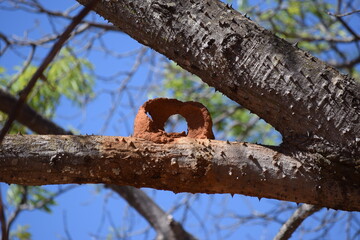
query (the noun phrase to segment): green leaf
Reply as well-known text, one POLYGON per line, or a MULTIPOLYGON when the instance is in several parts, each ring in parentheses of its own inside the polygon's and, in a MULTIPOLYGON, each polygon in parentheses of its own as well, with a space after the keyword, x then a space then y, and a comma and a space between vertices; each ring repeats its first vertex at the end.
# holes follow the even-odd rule
MULTIPOLYGON (((84 99, 90 99, 93 95, 93 91, 94 81, 92 75, 90 74, 93 68, 91 64, 87 59, 77 58, 71 53, 72 50, 68 48, 62 50, 58 56, 49 66, 45 71, 42 78, 38 80, 29 97, 28 104, 38 112, 49 119, 53 118, 61 96, 65 96, 77 106, 81 105, 84 99)), ((12 81, 15 75, 7 75, 4 68, 1 68, 0 74, 0 80, 1 86, 6 86, 8 87, 7 91, 16 96, 18 92, 22 90, 27 85, 29 80, 37 69, 37 67, 29 65, 26 69, 15 81, 12 81)), ((15 124, 10 133, 26 133, 26 128, 18 124, 15 124)), ((4 123, 6 116, 2 113, 0 113, 0 126, 4 123)), ((14 67, 17 71, 21 71, 21 66, 14 67)))
POLYGON ((22 225, 24 226, 18 225, 15 231, 12 231, 10 234, 10 239, 28 240, 30 240, 32 236, 30 232, 27 230, 31 227, 28 225, 22 225))

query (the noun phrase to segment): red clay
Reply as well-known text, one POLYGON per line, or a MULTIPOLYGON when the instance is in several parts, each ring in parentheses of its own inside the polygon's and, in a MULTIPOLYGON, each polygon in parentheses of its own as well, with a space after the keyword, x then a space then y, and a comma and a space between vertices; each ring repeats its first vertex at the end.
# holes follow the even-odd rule
POLYGON ((215 139, 212 130, 212 119, 206 107, 200 103, 191 101, 189 102, 182 102, 176 99, 156 98, 146 102, 140 107, 135 119, 134 126, 134 137, 142 138, 148 140, 158 143, 168 143, 179 137, 187 137, 201 139, 215 139), (179 114, 184 117, 188 125, 188 135, 184 132, 180 133, 169 133, 165 132, 164 127, 165 123, 170 116, 175 114, 179 114))

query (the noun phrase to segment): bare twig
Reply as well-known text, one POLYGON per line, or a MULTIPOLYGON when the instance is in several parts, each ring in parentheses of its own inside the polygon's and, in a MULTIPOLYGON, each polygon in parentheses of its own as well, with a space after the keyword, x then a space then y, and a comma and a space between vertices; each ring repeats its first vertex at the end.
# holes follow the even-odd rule
POLYGON ((356 13, 360 13, 360 9, 358 10, 356 10, 349 12, 341 14, 336 14, 329 12, 327 12, 329 15, 337 17, 342 17, 351 15, 356 13))
POLYGON ((360 38, 360 36, 350 27, 348 23, 344 21, 341 17, 336 17, 336 18, 344 27, 351 35, 353 35, 356 40, 359 40, 360 38))
POLYGON ((156 230, 158 235, 156 239, 166 239, 170 240, 174 239, 195 239, 192 235, 185 231, 179 223, 173 219, 173 217, 165 212, 150 198, 142 191, 136 188, 128 186, 106 185, 106 187, 111 189, 117 193, 121 196, 144 217, 152 226, 156 230))
POLYGON ((125 78, 122 80, 121 84, 114 94, 113 104, 110 108, 108 116, 107 116, 104 124, 100 132, 102 134, 105 132, 111 120, 120 101, 120 99, 122 95, 122 93, 127 86, 127 85, 134 75, 140 66, 145 55, 148 49, 147 47, 143 47, 140 51, 131 69, 127 74, 125 78))
POLYGON ((23 65, 23 66, 19 72, 12 77, 7 85, 7 89, 10 89, 13 83, 17 81, 19 78, 26 70, 30 64, 34 56, 35 51, 36 47, 36 45, 31 45, 31 49, 30 53, 28 57, 25 61, 23 65))
POLYGON ((6 221, 5 215, 5 211, 2 199, 1 186, 0 187, 0 220, 2 235, 2 239, 4 240, 8 240, 8 231, 6 221))
POLYGON ((274 240, 286 240, 290 238, 291 236, 300 225, 305 219, 321 209, 321 207, 318 207, 313 205, 307 204, 302 204, 293 214, 283 225, 275 237, 274 240))
POLYGON ((70 35, 73 30, 90 11, 94 7, 98 0, 92 0, 90 4, 88 5, 76 16, 74 18, 70 24, 62 34, 59 39, 55 44, 41 64, 30 80, 28 84, 21 92, 18 100, 13 110, 9 116, 2 129, 0 133, 0 144, 4 137, 10 129, 12 124, 26 100, 32 89, 35 85, 37 80, 42 74, 45 69, 49 65, 56 55, 59 52, 63 45, 70 36, 70 35))
MULTIPOLYGON (((7 228, 8 230, 11 229, 12 224, 13 224, 21 211, 21 206, 26 203, 27 199, 28 192, 27 191, 27 186, 22 186, 23 189, 20 203, 16 205, 16 207, 15 209, 9 217, 7 223, 7 228)), ((7 233, 9 236, 9 231, 7 233)), ((8 235, 7 237, 9 237, 8 235)))

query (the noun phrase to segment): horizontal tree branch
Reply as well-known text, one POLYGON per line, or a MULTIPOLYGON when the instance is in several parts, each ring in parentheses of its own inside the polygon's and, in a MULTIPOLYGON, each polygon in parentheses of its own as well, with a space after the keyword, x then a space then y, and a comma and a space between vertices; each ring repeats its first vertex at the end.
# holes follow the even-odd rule
POLYGON ((146 187, 169 190, 176 192, 207 193, 223 193, 240 194, 298 202, 302 202, 330 208, 354 211, 360 211, 360 189, 349 176, 342 174, 342 178, 338 178, 334 171, 325 171, 326 164, 331 165, 326 159, 312 159, 312 161, 301 161, 289 155, 281 153, 279 148, 272 148, 253 144, 210 140, 197 140, 189 138, 179 138, 175 143, 163 144, 158 144, 140 139, 124 137, 88 136, 56 136, 46 135, 31 136, 11 135, 6 137, 0 149, 0 181, 10 183, 29 185, 62 184, 73 183, 100 183, 146 187))
MULTIPOLYGON (((182 225, 175 221, 171 215, 165 212, 150 198, 141 190, 130 186, 120 186, 112 184, 106 185, 106 186, 122 196, 133 207, 152 225, 157 232, 158 237, 163 237, 163 239, 195 239, 191 234, 186 232, 183 228, 182 225)), ((51 121, 45 118, 31 108, 28 104, 24 104, 16 120, 28 127, 33 131, 42 134, 55 134, 72 135, 72 133, 65 130, 51 121)), ((0 111, 7 113, 11 112, 11 108, 16 104, 16 98, 10 94, 0 89, 0 111)), ((3 235, 4 236, 8 234, 6 226, 6 222, 2 215, 3 215, 1 197, 0 195, 0 219, 3 235)))

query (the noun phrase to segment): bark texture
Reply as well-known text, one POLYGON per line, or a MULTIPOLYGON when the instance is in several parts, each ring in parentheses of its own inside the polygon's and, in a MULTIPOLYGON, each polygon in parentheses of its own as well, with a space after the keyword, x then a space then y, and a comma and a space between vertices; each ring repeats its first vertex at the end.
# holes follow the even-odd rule
MULTIPOLYGON (((175 221, 171 215, 165 212, 150 198, 141 190, 130 186, 120 186, 109 184, 105 186, 111 189, 122 196, 125 200, 151 224, 157 232, 157 239, 166 239, 170 240, 175 239, 195 239, 192 235, 184 230, 181 224, 175 221)), ((45 118, 34 110, 29 105, 24 104, 17 117, 17 121, 26 126, 32 130, 41 134, 72 135, 72 133, 65 130, 51 121, 45 118)), ((12 107, 16 105, 17 99, 10 94, 0 89, 0 110, 8 114, 10 114, 12 107)), ((4 211, 1 210, 2 204, 2 199, 0 196, 0 219, 3 239, 7 239, 3 236, 8 236, 8 234, 5 222, 5 218, 3 215, 4 211)))
MULTIPOLYGON (((217 0, 176 0, 172 1, 160 0, 144 1, 118 0, 116 1, 102 1, 96 6, 95 11, 135 39, 170 58, 189 71, 199 76, 204 81, 227 96, 255 113, 272 125, 283 135, 284 145, 307 151, 317 152, 335 161, 347 161, 351 166, 360 165, 360 86, 352 79, 304 51, 277 37, 228 6, 217 0)), ((84 5, 91 0, 77 0, 84 5)))
POLYGON ((152 142, 135 138, 92 136, 55 136, 49 135, 29 136, 13 135, 5 138, 3 144, 0 148, 0 181, 10 183, 29 185, 62 184, 71 183, 104 183, 170 190, 176 192, 209 193, 223 193, 240 194, 300 202, 337 209, 360 211, 360 189, 345 180, 334 178, 332 174, 323 170, 319 164, 303 163, 294 158, 266 147, 252 144, 211 140, 197 140, 189 138, 180 138, 170 144, 156 144, 152 142))

